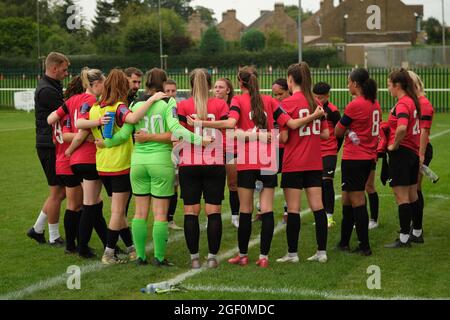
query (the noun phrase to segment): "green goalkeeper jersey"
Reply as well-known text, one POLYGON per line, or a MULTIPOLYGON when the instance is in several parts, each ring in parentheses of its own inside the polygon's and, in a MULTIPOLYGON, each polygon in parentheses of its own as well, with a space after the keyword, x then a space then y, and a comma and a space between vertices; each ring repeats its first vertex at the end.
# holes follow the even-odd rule
MULTIPOLYGON (((150 107, 145 116, 140 122, 134 125, 129 124, 125 124, 120 131, 115 134, 112 139, 105 139, 105 147, 110 148, 119 145, 127 141, 133 132, 144 131, 153 134, 162 134, 171 132, 176 139, 182 138, 184 140, 200 146, 202 142, 202 137, 193 133, 185 128, 180 124, 178 119, 176 103, 175 99, 171 98, 157 101, 150 107)), ((131 164, 166 164, 172 151, 172 144, 156 142, 147 142, 143 143, 136 143, 132 155, 131 164)), ((132 112, 140 108, 146 101, 134 103, 130 108, 132 112)))

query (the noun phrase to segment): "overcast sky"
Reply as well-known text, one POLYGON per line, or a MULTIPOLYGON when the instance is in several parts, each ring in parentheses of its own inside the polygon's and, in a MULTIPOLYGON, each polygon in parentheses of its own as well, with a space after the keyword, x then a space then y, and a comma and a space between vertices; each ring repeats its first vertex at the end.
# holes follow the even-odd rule
MULTIPOLYGON (((224 0, 220 1, 216 0, 194 0, 190 3, 194 6, 199 5, 213 9, 215 13, 215 18, 220 22, 222 18, 222 13, 229 9, 237 9, 237 18, 245 24, 248 25, 258 18, 261 10, 273 10, 274 3, 279 2, 283 2, 285 5, 298 4, 298 0, 286 0, 282 1, 278 0, 224 0)), ((442 0, 403 0, 404 3, 409 4, 423 4, 426 18, 432 16, 442 21, 442 0)), ((89 21, 93 18, 95 13, 96 1, 90 0, 78 0, 77 2, 82 6, 83 14, 89 21)), ((319 8, 320 0, 302 0, 302 8, 316 12, 319 8)), ((450 26, 450 0, 444 0, 445 6, 445 18, 446 26, 450 26)), ((336 5, 339 1, 335 0, 336 5)))

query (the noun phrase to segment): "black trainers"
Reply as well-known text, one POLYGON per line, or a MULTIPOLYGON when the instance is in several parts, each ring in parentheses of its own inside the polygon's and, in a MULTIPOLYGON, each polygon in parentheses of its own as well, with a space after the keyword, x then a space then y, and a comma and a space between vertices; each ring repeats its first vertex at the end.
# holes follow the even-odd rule
POLYGON ((384 247, 387 248, 410 248, 411 246, 410 239, 408 242, 404 243, 399 240, 401 239, 396 239, 393 243, 385 245, 384 247))
POLYGON ((144 266, 148 265, 148 264, 147 260, 143 260, 140 258, 139 257, 136 261, 136 265, 139 266, 144 266))
POLYGON ((350 252, 350 248, 349 245, 341 245, 339 242, 336 247, 339 250, 343 252, 350 252))
POLYGON ((422 233, 419 237, 417 237, 412 234, 411 234, 409 239, 411 240, 408 240, 412 243, 422 244, 424 243, 423 232, 422 233))
POLYGON ((52 242, 48 241, 48 243, 50 246, 58 248, 61 247, 65 246, 65 240, 60 237, 58 238, 52 242))
POLYGON ((370 248, 368 249, 362 249, 359 245, 357 248, 352 251, 352 253, 361 255, 362 256, 371 256, 372 254, 372 252, 370 248))
POLYGON ((33 226, 27 233, 27 236, 32 239, 39 243, 40 244, 46 244, 46 240, 44 234, 46 232, 41 233, 37 233, 34 228, 33 226))
POLYGON ((154 257, 152 260, 152 265, 156 267, 169 267, 174 266, 174 264, 170 262, 166 259, 165 258, 162 262, 158 260, 158 259, 154 257))
POLYGON ((76 248, 67 248, 66 246, 65 252, 64 250, 65 254, 70 255, 74 255, 79 253, 78 248, 74 247, 76 248))
POLYGON ((129 254, 127 252, 122 249, 117 245, 116 244, 115 253, 114 251, 115 256, 122 255, 124 255, 129 254))
POLYGON ((81 258, 88 259, 92 259, 97 257, 97 256, 89 247, 87 250, 83 250, 79 251, 79 255, 81 258))

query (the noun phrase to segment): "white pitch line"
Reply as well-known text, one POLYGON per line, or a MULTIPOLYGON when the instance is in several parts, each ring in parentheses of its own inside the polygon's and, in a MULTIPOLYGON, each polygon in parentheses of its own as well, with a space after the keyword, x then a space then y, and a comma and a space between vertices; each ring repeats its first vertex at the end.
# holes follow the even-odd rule
MULTIPOLYGON (((0 296, 0 300, 10 300, 23 298, 25 296, 60 285, 66 282, 68 275, 65 273, 45 280, 42 280, 27 287, 23 289, 11 292, 4 295, 0 296)), ((101 262, 96 262, 81 267, 81 275, 85 275, 91 273, 96 272, 110 266, 103 265, 101 262)), ((177 232, 174 236, 169 238, 169 243, 177 242, 185 237, 183 232, 177 232)), ((146 251, 149 252, 153 249, 153 241, 146 246, 146 251)), ((226 219, 230 217, 231 213, 229 212, 222 215, 222 218, 226 219)), ((276 193, 277 196, 283 193, 279 189, 276 193)), ((203 230, 206 228, 202 225, 201 229, 203 230)))
MULTIPOLYGON (((21 290, 19 290, 0 296, 0 300, 20 299, 21 298, 39 291, 45 290, 61 284, 65 282, 67 278, 67 274, 65 272, 64 274, 45 280, 40 281, 21 290)), ((96 263, 81 267, 81 273, 85 274, 97 271, 107 267, 96 261, 96 263)), ((202 269, 192 270, 180 275, 177 277, 169 281, 175 282, 176 279, 186 279, 206 270, 204 267, 202 269)), ((222 255, 218 258, 223 260, 237 252, 235 248, 222 255)), ((450 132, 450 129, 449 129, 430 136, 430 139, 434 139, 450 132)), ((173 239, 169 239, 170 242, 174 242, 180 240, 184 235, 180 233, 175 235, 173 239)), ((249 248, 259 243, 258 237, 249 243, 249 248)), ((279 224, 274 231, 274 235, 282 229, 279 224)), ((146 247, 147 251, 152 250, 153 244, 152 243, 146 247)), ((275 195, 278 196, 282 194, 282 190, 278 190, 275 195)), ((224 218, 230 215, 230 213, 223 215, 224 218)), ((340 168, 337 168, 336 172, 340 172, 340 168)), ((20 128, 24 130, 33 128, 20 128)), ((17 129, 5 129, 11 131, 15 130, 17 129)), ((307 209, 305 214, 310 212, 307 209)), ((1 131, 2 132, 6 130, 1 131)))
POLYGON ((444 135, 450 132, 450 129, 446 129, 448 130, 445 130, 430 136, 430 139, 433 139, 444 135))
POLYGON ((6 129, 2 129, 1 128, 0 133, 7 132, 15 131, 28 130, 35 129, 35 127, 23 127, 21 128, 16 128, 6 129))
POLYGON ((449 300, 450 298, 432 298, 434 299, 420 297, 408 296, 402 296, 384 297, 364 295, 355 295, 351 294, 347 295, 341 293, 330 291, 323 291, 308 289, 286 288, 270 288, 260 287, 256 288, 245 286, 238 286, 234 287, 228 286, 215 286, 193 285, 185 285, 184 287, 189 290, 195 291, 212 292, 221 292, 244 293, 249 293, 279 295, 310 297, 312 296, 326 299, 337 300, 449 300))

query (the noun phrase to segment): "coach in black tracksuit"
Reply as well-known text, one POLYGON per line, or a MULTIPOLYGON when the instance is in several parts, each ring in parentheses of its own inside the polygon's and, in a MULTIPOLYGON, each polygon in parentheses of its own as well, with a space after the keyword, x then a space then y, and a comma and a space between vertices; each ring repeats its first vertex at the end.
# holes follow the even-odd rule
POLYGON ((68 76, 69 59, 61 53, 52 52, 47 57, 45 63, 45 74, 39 82, 35 92, 36 144, 37 153, 48 182, 49 188, 49 195, 33 228, 28 231, 27 235, 39 243, 45 243, 44 230, 47 219, 49 227, 49 244, 56 246, 63 246, 64 242, 59 233, 59 215, 61 203, 65 198, 65 188, 56 176, 56 171, 55 167, 56 159, 55 148, 52 137, 52 132, 53 128, 47 124, 47 119, 48 115, 64 104, 62 80, 68 76))

